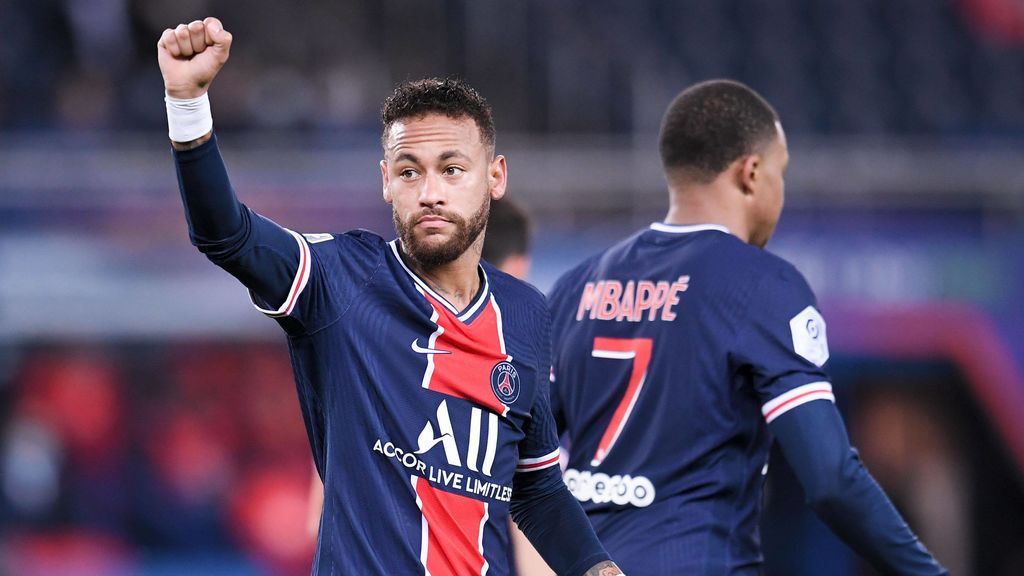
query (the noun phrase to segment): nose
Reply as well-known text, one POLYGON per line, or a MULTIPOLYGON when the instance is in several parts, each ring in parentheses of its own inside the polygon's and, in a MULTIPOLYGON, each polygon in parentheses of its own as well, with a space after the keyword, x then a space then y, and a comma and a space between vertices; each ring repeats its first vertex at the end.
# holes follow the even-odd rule
POLYGON ((445 203, 446 197, 443 180, 439 175, 433 174, 428 174, 422 181, 422 185, 419 191, 419 204, 422 206, 434 206, 445 203))

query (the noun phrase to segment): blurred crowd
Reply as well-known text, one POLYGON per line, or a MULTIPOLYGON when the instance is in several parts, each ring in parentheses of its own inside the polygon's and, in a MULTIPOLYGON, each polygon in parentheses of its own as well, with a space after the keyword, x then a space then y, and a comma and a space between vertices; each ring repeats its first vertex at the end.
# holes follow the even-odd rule
POLYGON ((146 2, 139 0, 0 0, 0 30, 10 49, 0 52, 0 129, 161 129, 164 121, 154 45, 163 28, 217 14, 236 37, 231 64, 219 80, 214 104, 219 127, 322 130, 375 128, 379 102, 395 82, 420 75, 463 75, 493 101, 500 123, 518 132, 545 133, 585 132, 630 133, 657 125, 664 102, 682 86, 707 77, 726 76, 746 81, 775 103, 791 131, 819 134, 884 134, 1021 135, 1024 125, 1024 12, 1010 0, 737 0, 710 2, 702 0, 579 0, 498 2, 387 0, 310 1, 297 4, 260 0, 242 3, 213 0, 146 2))
POLYGON ((264 570, 279 574, 308 573, 313 543, 305 527, 311 462, 284 347, 274 345, 193 342, 161 345, 52 345, 29 348, 11 363, 2 389, 7 422, 0 440, 0 528, 7 537, 0 552, 0 574, 144 574, 140 566, 156 562, 161 556, 218 555, 231 550, 255 560, 254 574, 264 570))

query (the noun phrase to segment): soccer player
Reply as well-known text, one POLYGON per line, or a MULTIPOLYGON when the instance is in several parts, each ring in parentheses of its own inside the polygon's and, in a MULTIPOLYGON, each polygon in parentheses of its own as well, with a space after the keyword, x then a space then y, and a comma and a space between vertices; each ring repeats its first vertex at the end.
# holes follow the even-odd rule
MULTIPOLYGON (((481 254, 481 259, 513 277, 526 281, 529 273, 531 259, 529 254, 530 232, 530 219, 521 206, 506 197, 491 203, 485 236, 481 254)), ((515 524, 510 520, 510 531, 511 561, 517 574, 536 576, 550 574, 550 570, 515 524)), ((323 485, 314 464, 309 492, 309 503, 307 515, 307 529, 314 541, 318 535, 324 498, 323 485)))
POLYGON ((382 196, 392 207, 398 239, 389 242, 367 231, 303 235, 281 227, 238 203, 212 132, 207 89, 228 58, 232 37, 214 17, 166 29, 157 46, 167 97, 169 129, 191 240, 203 253, 246 285, 255 306, 278 322, 287 334, 302 411, 317 468, 325 483, 325 501, 313 572, 328 574, 428 574, 432 575, 509 574, 507 520, 510 513, 544 557, 560 574, 619 575, 559 475, 557 441, 548 403, 549 327, 543 297, 527 285, 478 261, 490 201, 504 195, 506 159, 494 153, 494 129, 489 106, 475 91, 459 81, 426 80, 401 84, 383 106, 382 196))
POLYGON ((551 294, 553 355, 552 404, 558 426, 572 441, 565 481, 582 503, 604 545, 629 575, 759 575, 762 565, 758 528, 763 483, 771 439, 776 439, 804 488, 810 505, 838 536, 885 574, 932 575, 945 573, 917 539, 851 449, 824 366, 829 357, 825 325, 809 285, 792 265, 764 250, 780 216, 788 154, 783 128, 773 108, 749 87, 731 81, 709 81, 684 90, 669 106, 661 127, 660 150, 671 203, 666 217, 577 266, 558 280, 551 294))

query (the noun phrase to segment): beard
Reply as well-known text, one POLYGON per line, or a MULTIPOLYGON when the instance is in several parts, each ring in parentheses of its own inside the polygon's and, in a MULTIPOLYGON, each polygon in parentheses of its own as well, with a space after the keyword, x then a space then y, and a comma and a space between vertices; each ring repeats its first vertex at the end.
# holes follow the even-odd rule
POLYGON ((488 197, 478 210, 468 220, 455 213, 439 208, 428 208, 414 214, 403 221, 393 207, 393 222, 406 254, 419 265, 425 268, 431 268, 447 264, 457 259, 471 247, 486 227, 489 218, 490 198, 488 197), (425 216, 439 216, 452 224, 455 230, 447 240, 436 242, 427 241, 433 236, 440 236, 440 234, 428 234, 424 236, 417 236, 415 228, 418 221, 425 216))

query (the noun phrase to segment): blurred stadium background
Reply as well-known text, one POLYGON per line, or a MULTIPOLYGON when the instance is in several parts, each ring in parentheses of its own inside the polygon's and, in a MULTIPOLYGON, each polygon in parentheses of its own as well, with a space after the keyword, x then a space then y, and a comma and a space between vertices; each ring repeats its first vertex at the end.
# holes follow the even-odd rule
MULTIPOLYGON (((292 228, 315 233, 365 227, 390 235, 390 215, 379 195, 378 105, 396 81, 426 75, 461 75, 492 101, 499 129, 498 149, 510 158, 510 191, 537 219, 534 282, 544 290, 562 270, 628 232, 663 217, 665 200, 654 141, 661 113, 675 92, 697 80, 729 76, 749 83, 776 105, 791 139, 787 207, 771 249, 795 262, 817 291, 827 317, 838 400, 865 461, 930 547, 957 575, 1024 575, 1024 73, 1024 4, 1017 0, 522 0, 517 2, 384 0, 304 1, 0 0, 0 342, 0 575, 300 574, 308 570, 312 546, 304 526, 310 463, 282 337, 272 323, 251 310, 243 289, 188 245, 168 144, 154 44, 162 28, 213 14, 236 35, 231 61, 213 89, 214 115, 235 184, 246 203, 292 228)), ((779 459, 772 465, 763 535, 771 575, 872 575, 802 506, 800 490, 779 459)))

